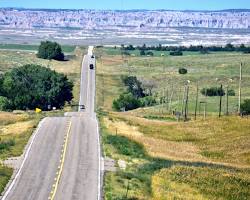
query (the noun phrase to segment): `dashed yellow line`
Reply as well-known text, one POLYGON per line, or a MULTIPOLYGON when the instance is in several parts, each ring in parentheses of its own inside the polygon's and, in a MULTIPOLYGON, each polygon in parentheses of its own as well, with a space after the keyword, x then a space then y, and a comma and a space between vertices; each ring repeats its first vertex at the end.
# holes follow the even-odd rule
POLYGON ((66 154, 68 143, 71 128, 71 124, 72 124, 70 120, 70 124, 69 122, 67 133, 65 137, 64 138, 64 143, 61 156, 60 159, 60 165, 58 167, 58 171, 56 173, 55 183, 53 184, 52 189, 50 193, 50 196, 47 198, 50 200, 54 200, 58 187, 59 183, 61 177, 64 164, 66 154))

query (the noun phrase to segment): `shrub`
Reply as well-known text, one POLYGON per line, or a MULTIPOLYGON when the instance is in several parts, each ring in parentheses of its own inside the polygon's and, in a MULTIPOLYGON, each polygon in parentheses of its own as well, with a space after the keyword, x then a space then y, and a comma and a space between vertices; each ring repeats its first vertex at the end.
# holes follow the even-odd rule
POLYGON ((244 100, 244 101, 241 105, 241 112, 246 114, 249 115, 250 113, 250 99, 248 99, 244 100))
POLYGON ((64 55, 62 51, 61 47, 58 43, 54 42, 46 41, 42 41, 39 47, 37 57, 45 59, 50 59, 61 60, 59 61, 64 60, 64 55))
POLYGON ((174 56, 182 56, 183 54, 183 52, 181 51, 172 51, 172 53, 171 51, 169 55, 174 56))
POLYGON ((3 96, 0 96, 0 109, 1 111, 5 111, 9 109, 10 109, 11 105, 10 106, 10 101, 8 100, 9 99, 3 96))
POLYGON ((0 141, 0 151, 7 150, 12 146, 16 145, 15 144, 15 140, 11 139, 10 140, 4 141, 0 141))
POLYGON ((144 50, 141 50, 140 53, 141 56, 145 56, 146 54, 144 50))
POLYGON ((113 101, 113 109, 117 110, 118 111, 122 111, 124 109, 126 111, 135 109, 140 107, 141 105, 141 104, 140 100, 134 97, 133 94, 129 93, 123 93, 125 94, 121 94, 118 99, 113 101))
POLYGON ((228 96, 235 96, 236 94, 234 90, 233 89, 229 89, 228 92, 228 96))
POLYGON ((156 105, 157 102, 156 101, 154 97, 150 96, 146 96, 146 97, 140 99, 141 103, 142 108, 143 107, 152 106, 156 105))
POLYGON ((222 89, 219 87, 212 87, 210 88, 203 88, 201 91, 201 92, 205 97, 205 95, 208 96, 224 96, 225 94, 225 93, 224 89, 222 89))
POLYGON ((148 56, 154 56, 154 53, 150 51, 145 54, 148 56))
POLYGON ((183 68, 180 68, 179 70, 179 74, 187 74, 187 69, 183 68))

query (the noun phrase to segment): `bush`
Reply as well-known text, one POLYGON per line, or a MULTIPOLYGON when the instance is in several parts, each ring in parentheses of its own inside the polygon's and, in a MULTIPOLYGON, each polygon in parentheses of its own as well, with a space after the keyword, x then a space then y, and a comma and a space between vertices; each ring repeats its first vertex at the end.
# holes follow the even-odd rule
POLYGON ((140 53, 141 56, 145 56, 146 54, 144 50, 141 50, 140 53))
POLYGON ((229 89, 228 92, 228 96, 235 96, 236 94, 234 90, 233 89, 229 89))
MULTIPOLYGON (((73 97, 72 93, 73 83, 69 81, 65 75, 58 73, 47 68, 37 65, 33 65, 29 64, 24 66, 12 69, 10 72, 5 73, 0 82, 2 82, 1 86, 2 96, 6 97, 10 101, 11 109, 18 109, 22 110, 40 108, 46 111, 49 104, 54 107, 60 108, 64 105, 66 101, 70 102, 73 97)), ((3 105, 7 105, 7 100, 2 97, 3 105)))
POLYGON ((62 51, 61 47, 58 43, 54 42, 46 41, 42 41, 39 47, 37 56, 38 58, 49 59, 53 59, 61 61, 64 60, 64 55, 62 51))
POLYGON ((146 97, 140 99, 141 103, 142 108, 143 107, 152 106, 156 105, 157 102, 156 101, 154 97, 150 96, 146 96, 146 97))
POLYGON ((141 158, 145 157, 145 154, 144 149, 142 145, 136 142, 132 141, 127 138, 123 136, 119 136, 109 135, 105 138, 107 144, 110 144, 115 147, 119 154, 120 154, 133 157, 134 158, 141 158))
POLYGON ((140 100, 134 97, 133 94, 129 93, 123 93, 125 94, 121 94, 118 99, 113 101, 113 109, 117 110, 118 111, 122 111, 124 109, 126 111, 135 109, 140 107, 141 105, 141 104, 140 100))
POLYGON ((11 139, 10 140, 4 141, 0 141, 0 151, 7 150, 9 150, 10 147, 15 145, 15 140, 11 139))
POLYGON ((182 56, 183 54, 183 52, 181 51, 172 51, 172 53, 171 51, 169 55, 174 56, 182 56))
POLYGON ((250 99, 247 99, 243 101, 245 102, 241 104, 241 113, 244 113, 248 115, 250 114, 250 99))
POLYGON ((210 88, 203 88, 201 91, 201 93, 205 96, 223 96, 225 95, 225 91, 219 87, 212 87, 210 88))
POLYGON ((180 68, 179 70, 179 74, 187 74, 187 69, 183 68, 180 68))
POLYGON ((148 56, 154 56, 154 53, 150 51, 145 54, 148 56))
POLYGON ((10 107, 10 101, 8 100, 9 99, 3 96, 0 96, 0 109, 1 111, 5 111, 9 109, 10 109, 11 105, 10 107))

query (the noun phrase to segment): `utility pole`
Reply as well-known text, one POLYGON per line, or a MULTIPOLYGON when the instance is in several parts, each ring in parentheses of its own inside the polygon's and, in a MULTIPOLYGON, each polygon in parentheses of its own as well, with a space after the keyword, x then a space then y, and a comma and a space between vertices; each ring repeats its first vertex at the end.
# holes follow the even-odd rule
POLYGON ((198 101, 198 94, 199 90, 198 86, 198 82, 197 83, 196 99, 195 110, 195 121, 197 117, 197 113, 198 101))
POLYGON ((172 89, 169 101, 168 108, 169 112, 171 110, 172 98, 173 98, 174 88, 172 83, 172 89))
POLYGON ((204 110, 204 121, 206 119, 207 111, 207 89, 206 87, 205 93, 205 97, 204 110))
POLYGON ((186 86, 185 84, 183 93, 182 106, 182 117, 184 114, 184 110, 185 98, 186 90, 186 86))
POLYGON ((228 99, 228 95, 229 97, 228 92, 228 86, 227 84, 226 93, 226 115, 229 115, 229 111, 228 110, 229 105, 227 104, 229 104, 228 99))
POLYGON ((184 109, 185 113, 184 116, 184 120, 187 121, 188 117, 188 102, 189 90, 189 86, 187 83, 186 87, 186 91, 185 106, 185 111, 184 109))
POLYGON ((241 112, 241 91, 242 77, 242 63, 240 63, 240 70, 239 85, 239 91, 238 106, 238 113, 240 116, 241 112))
POLYGON ((222 101, 223 91, 223 87, 221 83, 220 92, 222 93, 219 94, 220 96, 219 111, 219 117, 221 117, 221 113, 222 101))

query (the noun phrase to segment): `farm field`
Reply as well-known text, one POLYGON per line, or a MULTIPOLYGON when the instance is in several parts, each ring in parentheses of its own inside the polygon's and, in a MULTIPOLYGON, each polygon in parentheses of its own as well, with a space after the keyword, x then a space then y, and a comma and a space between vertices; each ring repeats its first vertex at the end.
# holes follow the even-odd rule
MULTIPOLYGON (((119 169, 115 172, 108 172, 105 177, 105 199, 153 199, 157 200, 164 199, 250 199, 250 125, 248 118, 241 118, 236 115, 238 98, 237 94, 238 86, 240 61, 243 65, 242 100, 250 98, 250 59, 249 55, 229 52, 202 54, 189 52, 181 56, 160 56, 162 52, 157 52, 154 57, 141 57, 135 52, 129 52, 135 56, 121 56, 119 49, 109 48, 99 48, 95 50, 98 58, 97 69, 97 107, 101 126, 104 155, 117 160, 124 160, 126 164, 126 170, 119 169), (121 75, 131 75, 136 76, 143 82, 149 81, 154 83, 153 94, 156 99, 164 96, 172 100, 152 107, 142 108, 126 112, 113 112, 112 103, 125 89, 121 79, 121 75), (229 96, 229 116, 224 115, 220 118, 218 117, 219 97, 203 97, 199 91, 199 101, 207 101, 207 116, 205 121, 203 117, 203 108, 201 104, 199 116, 194 121, 194 110, 196 97, 197 83, 200 91, 202 88, 222 85, 236 91, 236 96, 229 96), (190 90, 189 99, 189 122, 178 121, 172 114, 173 110, 181 111, 184 86, 186 80, 190 81, 189 86, 190 90), (188 69, 188 75, 179 75, 178 70, 181 66, 188 69)), ((226 113, 226 98, 222 97, 222 113, 226 113)))
MULTIPOLYGON (((0 193, 2 192, 5 186, 12 175, 13 169, 8 166, 1 164, 6 160, 13 157, 17 157, 22 155, 24 148, 28 141, 32 133, 35 129, 41 119, 46 116, 62 115, 64 111, 77 109, 74 107, 66 106, 63 111, 45 112, 38 114, 34 113, 34 111, 25 112, 21 111, 13 112, 0 112, 0 159, 1 163, 0 168, 0 193)), ((73 104, 78 104, 79 99, 80 81, 80 72, 81 68, 82 56, 86 49, 82 47, 77 47, 71 51, 67 53, 69 61, 65 61, 61 62, 53 60, 50 61, 37 58, 34 52, 30 52, 25 50, 34 50, 35 46, 16 45, 12 45, 8 48, 12 48, 16 50, 0 50, 0 73, 2 74, 15 67, 21 66, 27 64, 36 64, 48 67, 58 72, 66 74, 70 80, 74 81, 73 96, 74 94, 73 104)), ((67 48, 70 50, 71 46, 67 48)))

